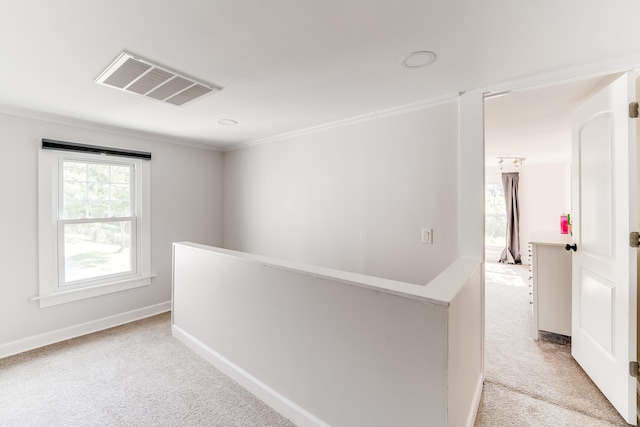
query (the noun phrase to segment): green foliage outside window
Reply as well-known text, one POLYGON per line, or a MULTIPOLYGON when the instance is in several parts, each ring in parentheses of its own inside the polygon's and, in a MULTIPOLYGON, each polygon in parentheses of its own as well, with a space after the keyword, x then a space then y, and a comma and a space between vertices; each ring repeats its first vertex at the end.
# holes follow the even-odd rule
POLYGON ((114 217, 126 217, 131 215, 131 182, 132 168, 127 166, 81 162, 65 161, 63 169, 63 219, 97 218, 114 217))
POLYGON ((506 246, 506 208, 504 192, 502 184, 487 184, 485 187, 485 245, 489 246, 502 247, 506 246))
POLYGON ((132 201, 132 184, 133 166, 118 164, 64 160, 63 164, 62 189, 62 220, 102 219, 102 221, 68 223, 64 225, 65 269, 66 282, 89 279, 107 274, 114 274, 131 271, 133 267, 131 255, 132 225, 131 219, 119 221, 103 221, 112 218, 128 218, 133 216, 132 201))

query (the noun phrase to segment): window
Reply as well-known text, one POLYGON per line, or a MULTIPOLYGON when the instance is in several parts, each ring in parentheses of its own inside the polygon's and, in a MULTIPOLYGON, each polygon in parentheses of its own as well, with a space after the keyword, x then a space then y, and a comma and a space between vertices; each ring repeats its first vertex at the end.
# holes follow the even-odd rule
POLYGON ((51 150, 40 150, 39 161, 39 213, 40 273, 39 294, 36 298, 43 307, 96 296, 150 284, 149 188, 149 162, 140 159, 51 150))
POLYGON ((61 158, 59 168, 60 172, 58 230, 58 258, 60 262, 58 283, 60 287, 79 287, 91 285, 93 281, 110 280, 114 277, 121 276, 125 277, 136 273, 135 253, 136 245, 136 208, 134 172, 136 164, 131 162, 121 162, 113 163, 61 158))
POLYGON ((485 189, 485 244, 487 247, 502 248, 506 247, 506 206, 503 185, 501 184, 486 184, 485 189))

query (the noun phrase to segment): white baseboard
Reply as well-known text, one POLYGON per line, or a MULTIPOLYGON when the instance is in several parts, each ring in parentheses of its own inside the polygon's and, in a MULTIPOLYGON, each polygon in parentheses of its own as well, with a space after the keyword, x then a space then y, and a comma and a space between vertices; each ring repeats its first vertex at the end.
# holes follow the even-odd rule
POLYGON ((162 303, 107 317, 61 329, 25 338, 0 345, 0 359, 13 355, 48 345, 96 332, 149 317, 166 312, 171 310, 171 301, 162 303))
POLYGON ((484 382, 484 374, 480 373, 478 377, 470 411, 468 415, 467 420, 465 425, 468 427, 474 427, 482 395, 484 382))
POLYGON ((239 384, 270 407, 288 419, 292 421, 295 425, 303 427, 330 427, 329 425, 306 410, 280 394, 279 393, 221 355, 176 325, 172 325, 172 335, 189 348, 239 384))

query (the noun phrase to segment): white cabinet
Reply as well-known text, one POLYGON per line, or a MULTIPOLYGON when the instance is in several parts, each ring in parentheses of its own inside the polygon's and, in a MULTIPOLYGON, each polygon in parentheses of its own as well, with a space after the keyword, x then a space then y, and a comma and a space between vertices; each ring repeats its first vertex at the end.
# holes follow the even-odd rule
POLYGON ((571 336, 571 252, 565 249, 565 243, 556 242, 552 243, 542 242, 531 242, 532 299, 533 305, 534 338, 538 339, 538 331, 544 331, 567 336, 571 336))

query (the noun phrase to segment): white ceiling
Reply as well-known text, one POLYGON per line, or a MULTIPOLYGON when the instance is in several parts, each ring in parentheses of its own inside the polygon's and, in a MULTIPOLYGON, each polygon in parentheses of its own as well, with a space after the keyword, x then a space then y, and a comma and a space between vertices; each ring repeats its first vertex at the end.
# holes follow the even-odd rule
POLYGON ((567 163, 571 161, 572 114, 576 107, 614 80, 620 74, 614 74, 595 78, 585 79, 568 83, 518 91, 485 100, 485 163, 488 168, 497 167, 497 158, 501 156, 522 157, 526 158, 525 164, 558 163, 567 163))
POLYGON ((623 58, 640 58, 640 38, 637 34, 638 0, 567 0, 559 1, 467 0, 336 0, 314 1, 286 0, 112 0, 108 2, 61 0, 0 0, 0 105, 6 111, 34 111, 164 136, 184 142, 223 149, 347 118, 527 78, 623 58), (93 83, 94 79, 123 49, 195 78, 224 87, 222 91, 178 108, 93 83), (411 71, 401 67, 400 60, 409 53, 420 50, 432 50, 439 56, 432 66, 411 71), (224 126, 217 123, 224 118, 238 120, 238 126, 224 126))

